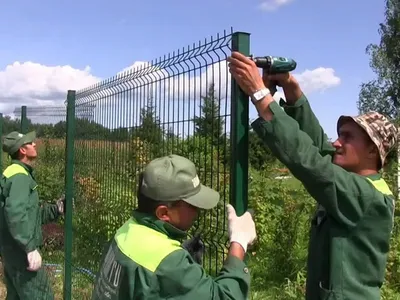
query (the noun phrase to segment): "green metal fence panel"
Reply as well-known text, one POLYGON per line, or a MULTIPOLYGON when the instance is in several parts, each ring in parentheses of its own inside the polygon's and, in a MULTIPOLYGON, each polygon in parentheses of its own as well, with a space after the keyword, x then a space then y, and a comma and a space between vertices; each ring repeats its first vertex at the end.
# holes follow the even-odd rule
POLYGON ((187 157, 196 164, 201 182, 219 191, 221 196, 220 204, 213 211, 203 212, 190 233, 200 232, 207 248, 203 264, 209 274, 216 275, 225 260, 227 239, 225 211, 226 204, 232 202, 242 210, 247 206, 239 203, 247 198, 242 195, 246 192, 247 170, 245 159, 236 154, 232 156, 231 146, 246 151, 246 129, 249 123, 244 116, 246 109, 243 96, 235 85, 231 86, 231 80, 226 61, 233 47, 245 54, 247 35, 242 33, 226 33, 209 38, 112 77, 93 86, 76 92, 75 107, 74 137, 73 145, 74 151, 74 197, 72 261, 72 299, 84 299, 90 296, 93 282, 104 246, 113 236, 118 228, 128 219, 136 205, 137 178, 146 164, 154 158, 173 153, 187 157), (243 179, 245 186, 230 195, 230 186, 243 184, 243 179), (240 169, 233 178, 231 183, 231 166, 240 169), (236 124, 231 127, 236 131, 232 142, 230 135, 231 121, 236 124), (231 107, 231 88, 235 98, 235 107, 231 107), (235 120, 231 120, 231 109, 235 112, 235 120), (232 199, 239 196, 243 199, 232 199))
MULTIPOLYGON (((15 109, 13 114, 21 116, 22 132, 26 132, 35 131, 37 136, 36 145, 38 155, 33 165, 35 172, 35 178, 38 184, 38 192, 42 204, 49 203, 53 203, 65 193, 65 149, 66 145, 65 141, 66 133, 66 106, 44 106, 28 107, 24 106, 15 109)), ((43 239, 43 246, 40 250, 43 261, 43 268, 46 272, 50 284, 47 290, 41 292, 54 294, 55 299, 62 299, 63 292, 64 272, 64 217, 61 217, 57 220, 42 225, 43 239)), ((37 295, 38 299, 45 295, 37 295)))

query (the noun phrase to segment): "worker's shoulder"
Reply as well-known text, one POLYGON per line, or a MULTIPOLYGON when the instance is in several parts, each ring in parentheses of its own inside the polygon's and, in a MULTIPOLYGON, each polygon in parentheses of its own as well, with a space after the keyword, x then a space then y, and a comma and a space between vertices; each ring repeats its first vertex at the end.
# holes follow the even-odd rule
POLYGON ((130 219, 119 229, 114 237, 114 240, 120 252, 132 262, 146 269, 151 272, 156 272, 161 263, 165 263, 168 256, 177 251, 182 250, 182 253, 186 253, 181 246, 179 241, 171 239, 166 235, 147 226, 139 224, 132 219, 130 219))
POLYGON ((3 173, 3 176, 7 179, 12 179, 16 177, 30 177, 29 172, 22 166, 18 164, 12 164, 6 168, 3 173))
POLYGON ((384 196, 387 197, 391 198, 394 197, 394 196, 390 188, 386 182, 383 178, 373 178, 365 177, 365 178, 369 185, 373 187, 376 192, 378 192, 384 196))
POLYGON ((364 199, 371 199, 376 198, 377 194, 386 193, 391 193, 389 189, 383 179, 380 179, 379 175, 373 176, 366 176, 358 174, 345 170, 341 167, 334 164, 335 175, 332 180, 334 180, 336 185, 344 192, 349 196, 357 197, 359 200, 364 199))

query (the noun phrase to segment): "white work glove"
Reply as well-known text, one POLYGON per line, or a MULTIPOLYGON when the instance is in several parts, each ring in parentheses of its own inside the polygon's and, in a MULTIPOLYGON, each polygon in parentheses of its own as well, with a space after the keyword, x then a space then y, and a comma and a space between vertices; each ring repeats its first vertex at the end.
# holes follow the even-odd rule
MULTIPOLYGON (((65 195, 62 195, 56 202, 58 210, 58 212, 62 215, 64 215, 66 211, 66 200, 65 195)), ((72 205, 74 209, 74 198, 72 198, 72 205)))
POLYGON ((227 206, 228 220, 228 230, 229 234, 230 242, 236 242, 240 244, 243 248, 246 253, 248 245, 253 244, 257 237, 256 231, 255 224, 252 217, 250 213, 248 212, 239 217, 238 217, 234 208, 232 205, 228 204, 227 206))
POLYGON ((65 195, 63 195, 63 196, 59 198, 56 202, 59 214, 64 214, 66 209, 65 210, 66 206, 65 199, 65 195))
POLYGON ((32 271, 36 271, 40 269, 42 264, 42 258, 40 254, 37 250, 36 250, 29 252, 27 255, 28 265, 27 270, 32 271))

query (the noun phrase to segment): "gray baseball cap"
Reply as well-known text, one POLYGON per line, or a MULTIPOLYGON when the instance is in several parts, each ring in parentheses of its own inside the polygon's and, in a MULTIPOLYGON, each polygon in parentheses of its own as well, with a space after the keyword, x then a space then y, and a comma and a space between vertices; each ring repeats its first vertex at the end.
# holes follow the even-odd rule
POLYGON ((194 163, 187 158, 174 154, 154 159, 147 165, 143 173, 143 179, 141 189, 142 193, 149 198, 156 200, 165 202, 182 200, 196 207, 203 209, 212 209, 218 204, 220 197, 218 192, 201 184, 194 163))
POLYGON ((3 151, 11 155, 18 151, 20 147, 21 147, 26 144, 34 142, 36 138, 36 132, 34 131, 30 132, 26 134, 23 134, 16 131, 14 131, 6 135, 3 139, 3 148, 2 146, 3 151))

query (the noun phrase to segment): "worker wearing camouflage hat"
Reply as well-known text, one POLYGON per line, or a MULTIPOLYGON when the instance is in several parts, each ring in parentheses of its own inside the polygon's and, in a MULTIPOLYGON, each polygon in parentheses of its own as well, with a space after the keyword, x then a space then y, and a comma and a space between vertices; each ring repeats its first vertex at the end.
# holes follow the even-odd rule
POLYGON ((299 85, 295 78, 290 74, 266 75, 262 78, 256 65, 250 60, 239 53, 234 52, 228 60, 230 71, 240 86, 251 97, 260 117, 251 125, 258 135, 278 158, 305 187, 318 204, 318 208, 312 220, 307 269, 306 300, 352 299, 375 300, 380 299, 380 289, 384 279, 394 214, 394 196, 379 172, 384 165, 388 154, 397 143, 397 129, 386 117, 376 112, 372 112, 355 117, 343 116, 339 118, 337 126, 338 138, 333 143, 329 142, 299 85), (276 90, 276 84, 284 89, 286 101, 281 100, 279 105, 271 96, 276 90))
POLYGON ((34 176, 32 164, 37 156, 35 141, 35 132, 24 134, 14 131, 5 136, 3 140, 3 151, 10 155, 12 163, 4 170, 0 182, 0 246, 7 291, 6 300, 23 300, 27 299, 44 300, 54 299, 53 292, 48 277, 42 267, 42 258, 39 251, 42 244, 42 225, 56 220, 65 211, 65 202, 63 196, 54 204, 45 204, 40 206, 39 202, 38 187, 34 176))

